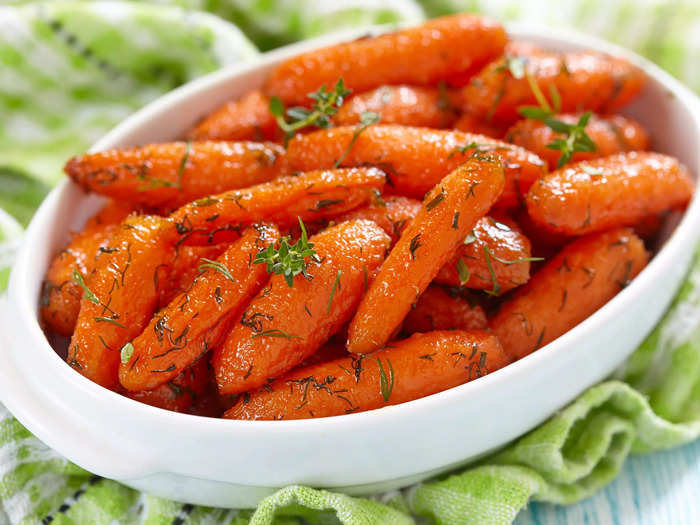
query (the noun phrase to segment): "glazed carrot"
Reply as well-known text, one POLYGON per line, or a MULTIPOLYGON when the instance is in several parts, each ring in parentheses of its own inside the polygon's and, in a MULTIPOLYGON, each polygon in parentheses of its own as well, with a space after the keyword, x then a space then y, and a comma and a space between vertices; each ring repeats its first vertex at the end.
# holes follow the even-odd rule
POLYGON ((523 196, 532 183, 546 173, 546 164, 535 155, 521 148, 484 136, 452 131, 389 125, 373 125, 364 130, 356 139, 349 153, 348 148, 356 131, 355 126, 338 127, 297 136, 290 141, 287 153, 289 169, 299 171, 331 166, 347 152, 340 165, 346 166, 375 165, 387 172, 389 192, 420 199, 443 178, 477 151, 492 151, 502 158, 506 171, 506 185, 499 205, 511 207, 520 204, 523 196))
POLYGON ((279 130, 276 122, 269 110, 269 99, 259 91, 255 90, 234 101, 228 102, 203 119, 188 135, 191 140, 198 141, 214 140, 219 141, 235 141, 250 140, 257 141, 279 139, 279 130))
POLYGON ((551 173, 534 184, 527 195, 527 210, 533 220, 553 231, 573 235, 599 231, 623 225, 632 225, 649 215, 684 206, 692 196, 694 186, 686 168, 674 158, 655 153, 631 152, 574 164, 551 173))
MULTIPOLYGON (((589 152, 578 152, 573 155, 571 162, 577 162, 594 158, 603 157, 622 152, 647 150, 649 146, 649 136, 641 124, 634 120, 620 115, 606 116, 592 115, 584 130, 596 146, 596 150, 589 152)), ((544 160, 548 162, 550 169, 555 169, 561 155, 561 151, 546 147, 556 138, 561 138, 565 136, 555 132, 541 121, 524 119, 513 125, 508 131, 504 140, 522 147, 536 154, 544 160)), ((558 115, 556 119, 569 124, 576 124, 581 116, 576 114, 558 115)))
POLYGON ((621 228, 580 238, 567 246, 530 279, 528 284, 516 291, 514 296, 503 303, 499 312, 490 322, 491 330, 498 338, 507 354, 514 359, 519 359, 559 337, 592 314, 625 287, 646 266, 648 255, 641 240, 629 228, 621 228))
POLYGON ((208 345, 190 345, 190 341, 198 340, 227 316, 238 317, 250 300, 267 283, 268 275, 263 266, 252 264, 256 254, 275 241, 280 233, 273 226, 259 225, 245 231, 240 239, 234 243, 214 261, 203 259, 200 266, 201 272, 190 289, 176 297, 168 306, 157 313, 140 335, 131 341, 133 352, 128 362, 122 361, 119 371, 121 385, 132 391, 153 389, 175 377, 210 349, 208 345))
POLYGON ((561 99, 561 111, 565 113, 588 110, 600 113, 612 112, 625 105, 638 95, 645 81, 644 72, 625 60, 594 52, 581 52, 563 53, 541 52, 520 57, 523 70, 527 73, 515 79, 510 65, 515 57, 497 59, 487 66, 464 88, 464 111, 489 120, 513 122, 519 118, 517 110, 522 105, 539 105, 527 78, 527 74, 531 76, 543 94, 552 103, 552 90, 556 89, 561 99))
POLYGON ((481 330, 470 331, 437 331, 414 335, 407 339, 395 342, 369 356, 351 356, 299 369, 269 384, 266 388, 242 397, 223 417, 231 419, 266 420, 319 418, 370 410, 415 400, 471 381, 508 365, 509 360, 495 337, 481 330))
POLYGON ((474 227, 476 223, 489 209, 502 193, 504 184, 503 167, 498 157, 492 154, 480 154, 472 157, 444 178, 426 197, 422 208, 391 251, 361 302, 350 324, 347 347, 350 352, 357 354, 366 354, 383 346, 451 255, 456 247, 474 227))
POLYGON ((281 146, 271 143, 243 142, 204 142, 192 143, 177 142, 161 144, 153 144, 137 148, 109 150, 104 152, 90 153, 70 159, 63 170, 85 190, 102 194, 123 202, 154 208, 173 208, 204 196, 237 188, 242 188, 271 180, 282 171, 284 163, 284 151, 281 146))
POLYGON ((82 290, 73 279, 73 271, 76 270, 86 276, 94 269, 96 256, 125 217, 134 210, 131 206, 110 201, 105 207, 88 221, 82 231, 74 235, 66 247, 53 259, 43 282, 40 306, 40 313, 42 321, 51 331, 64 336, 72 335, 78 315, 82 290))
POLYGON ((422 126, 432 128, 443 128, 448 127, 456 120, 456 111, 447 91, 434 88, 407 86, 383 86, 376 89, 353 96, 341 107, 333 119, 336 125, 350 125, 359 123, 364 112, 373 112, 380 115, 380 121, 384 124, 398 124, 410 126, 422 126))
POLYGON ((285 227, 296 223, 298 217, 305 221, 333 217, 368 202, 372 196, 383 189, 386 174, 375 168, 358 168, 315 171, 304 173, 297 176, 281 177, 273 181, 241 190, 236 190, 192 202, 175 211, 169 218, 180 243, 187 241, 191 244, 213 242, 215 232, 239 229, 239 225, 267 220, 285 227))
POLYGON ((477 117, 469 113, 463 113, 455 123, 453 127, 454 129, 468 133, 477 134, 497 139, 502 139, 506 134, 508 130, 508 127, 498 122, 492 121, 488 121, 484 118, 477 117))
POLYGON ((450 293, 441 287, 437 286, 429 286, 421 296, 416 305, 407 315, 404 321, 404 330, 409 333, 422 332, 429 332, 435 330, 449 330, 453 329, 462 330, 487 329, 487 324, 486 316, 483 309, 480 305, 471 303, 457 293, 450 293))
POLYGON ((369 221, 349 221, 329 228, 309 239, 321 262, 310 261, 306 269, 311 279, 299 274, 293 280, 293 286, 288 286, 283 275, 273 275, 268 286, 251 302, 240 321, 232 330, 221 347, 215 351, 213 360, 219 392, 227 394, 243 392, 262 386, 270 378, 278 377, 303 361, 325 343, 353 314, 364 292, 383 260, 389 244, 389 238, 378 226, 369 221))
POLYGON ((526 283, 529 278, 531 250, 530 242, 511 220, 486 217, 479 220, 474 228, 456 249, 448 261, 440 270, 435 279, 436 282, 453 286, 461 285, 468 288, 489 290, 496 295, 526 283))
POLYGON ((506 42, 506 35, 501 25, 486 18, 468 14, 460 14, 431 20, 423 25, 373 37, 364 38, 309 52, 285 61, 272 72, 265 85, 265 93, 277 96, 289 104, 306 104, 308 94, 316 91, 323 85, 331 87, 342 77, 346 87, 358 93, 384 85, 434 85, 451 76, 472 72, 501 54, 506 42))
POLYGON ((392 245, 398 240, 401 234, 411 221, 418 213, 422 206, 421 202, 417 200, 398 196, 390 196, 385 199, 377 200, 366 206, 349 212, 338 217, 337 221, 364 219, 373 221, 384 230, 386 234, 390 236, 392 241, 392 245))
POLYGON ((188 412, 196 400, 206 392, 213 376, 213 372, 206 360, 200 360, 189 368, 183 371, 176 377, 164 384, 152 390, 145 390, 133 392, 126 392, 126 397, 156 407, 175 412, 188 412))
POLYGON ((163 232, 164 219, 153 216, 129 216, 121 225, 97 259, 95 270, 87 279, 75 331, 70 343, 67 359, 68 364, 93 381, 107 388, 113 389, 117 386, 120 351, 124 344, 144 330, 159 300, 155 277, 159 269, 167 266, 173 257, 173 250, 163 232))

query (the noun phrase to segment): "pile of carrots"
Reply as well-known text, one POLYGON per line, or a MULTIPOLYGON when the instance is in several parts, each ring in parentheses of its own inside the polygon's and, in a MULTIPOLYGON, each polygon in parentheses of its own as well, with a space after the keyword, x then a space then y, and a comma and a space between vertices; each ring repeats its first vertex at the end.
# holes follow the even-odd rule
POLYGON ((51 262, 42 291, 40 313, 46 331, 68 338, 66 363, 92 381, 136 400, 173 411, 236 419, 298 419, 341 415, 406 402, 475 380, 537 350, 584 320, 622 290, 649 262, 644 240, 653 239, 667 213, 684 209, 695 190, 688 172, 675 158, 651 152, 648 132, 636 121, 615 113, 643 90, 645 74, 624 60, 593 52, 555 53, 527 43, 509 41, 501 24, 479 16, 464 14, 434 19, 421 26, 312 51, 282 62, 261 87, 207 115, 182 141, 86 154, 70 159, 64 169, 75 183, 110 200, 51 262))

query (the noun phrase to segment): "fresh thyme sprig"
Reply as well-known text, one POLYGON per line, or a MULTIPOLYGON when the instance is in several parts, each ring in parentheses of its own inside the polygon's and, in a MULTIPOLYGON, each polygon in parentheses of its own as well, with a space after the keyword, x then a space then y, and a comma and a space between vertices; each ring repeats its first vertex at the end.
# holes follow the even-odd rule
POLYGON ((375 124, 379 121, 381 117, 378 113, 370 111, 363 111, 360 117, 360 122, 357 126, 347 147, 343 153, 334 163, 334 168, 338 168, 351 150, 360 134, 366 130, 370 125, 375 124))
POLYGON ((289 287, 293 287, 293 280, 295 276, 301 274, 308 279, 313 277, 307 273, 307 259, 319 263, 321 261, 313 247, 313 243, 308 242, 308 236, 303 221, 299 217, 299 223, 301 230, 301 238, 295 243, 290 245, 290 236, 285 236, 279 239, 279 248, 275 248, 272 244, 257 254, 253 264, 267 264, 266 271, 271 274, 283 275, 289 287))
POLYGON ((285 146, 289 139, 293 137, 296 132, 308 126, 314 126, 325 129, 331 126, 331 118, 343 104, 344 99, 352 92, 344 87, 343 79, 339 78, 333 90, 328 91, 325 85, 315 92, 308 95, 314 102, 311 109, 299 106, 286 108, 283 102, 277 97, 271 97, 269 107, 270 112, 274 116, 279 127, 285 134, 285 146))

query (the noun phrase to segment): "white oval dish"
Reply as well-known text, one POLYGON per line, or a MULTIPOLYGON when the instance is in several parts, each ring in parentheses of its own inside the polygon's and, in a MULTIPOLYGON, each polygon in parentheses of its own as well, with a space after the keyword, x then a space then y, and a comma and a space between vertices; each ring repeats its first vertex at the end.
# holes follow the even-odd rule
MULTIPOLYGON (((1 318, 4 336, 0 350, 0 399, 33 434, 72 461, 90 471, 162 497, 198 504, 231 507, 252 507, 263 497, 288 484, 301 484, 359 494, 402 487, 463 464, 504 445, 537 425, 593 384, 609 375, 632 351, 661 316, 682 279, 700 235, 700 203, 696 197, 664 247, 632 284, 587 320, 537 352, 501 370, 462 386, 405 404, 357 414, 314 420, 288 421, 230 421, 172 413, 132 401, 92 383, 66 365, 48 343, 37 321, 37 304, 43 275, 52 256, 65 243, 69 231, 79 228, 102 200, 86 194, 66 179, 45 200, 28 229, 11 277, 9 301, 1 318)), ((203 115, 225 101, 260 85, 268 71, 282 60, 297 53, 349 38, 347 33, 295 45, 263 56, 256 64, 231 67, 195 81, 160 98, 119 125, 91 149, 96 150, 170 140, 180 136, 203 115)), ((556 49, 592 48, 627 58, 641 66, 651 78, 640 99, 624 111, 651 129, 655 149, 678 157, 696 174, 700 172, 700 106, 694 95, 665 72, 637 56, 605 42, 572 32, 510 25, 510 34, 556 49)))

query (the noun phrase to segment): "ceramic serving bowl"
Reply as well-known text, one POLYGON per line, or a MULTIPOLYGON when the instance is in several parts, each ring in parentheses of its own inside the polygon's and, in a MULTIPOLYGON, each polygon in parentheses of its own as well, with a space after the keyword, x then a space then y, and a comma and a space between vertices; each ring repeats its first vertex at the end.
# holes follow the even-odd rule
MULTIPOLYGON (((411 402, 374 411, 314 420, 286 421, 230 421, 173 413, 135 402, 94 384, 66 365, 49 344, 37 321, 37 306, 42 278, 53 255, 99 206, 102 199, 87 195, 66 179, 47 198, 30 224, 12 274, 7 307, 1 317, 0 398, 22 423, 41 440, 87 470, 153 494, 190 503, 232 507, 250 507, 275 490, 289 484, 302 484, 358 494, 402 487, 463 464, 505 444, 536 426, 587 388, 610 374, 632 351, 661 316, 680 283, 700 234, 700 203, 697 196, 649 265, 627 288, 587 320, 532 355, 476 381, 411 402)), ((348 38, 348 34, 301 43, 264 56, 254 64, 236 66, 209 75, 167 94, 123 122, 94 146, 93 151, 175 139, 213 108, 258 86, 273 67, 292 55, 348 38)), ((692 93, 663 71, 639 57, 603 41, 566 31, 510 26, 510 34, 556 50, 595 49, 627 58, 644 69, 650 80, 641 97, 624 112, 640 120, 652 134, 655 150, 676 156, 696 174, 700 172, 700 105, 692 93)))

